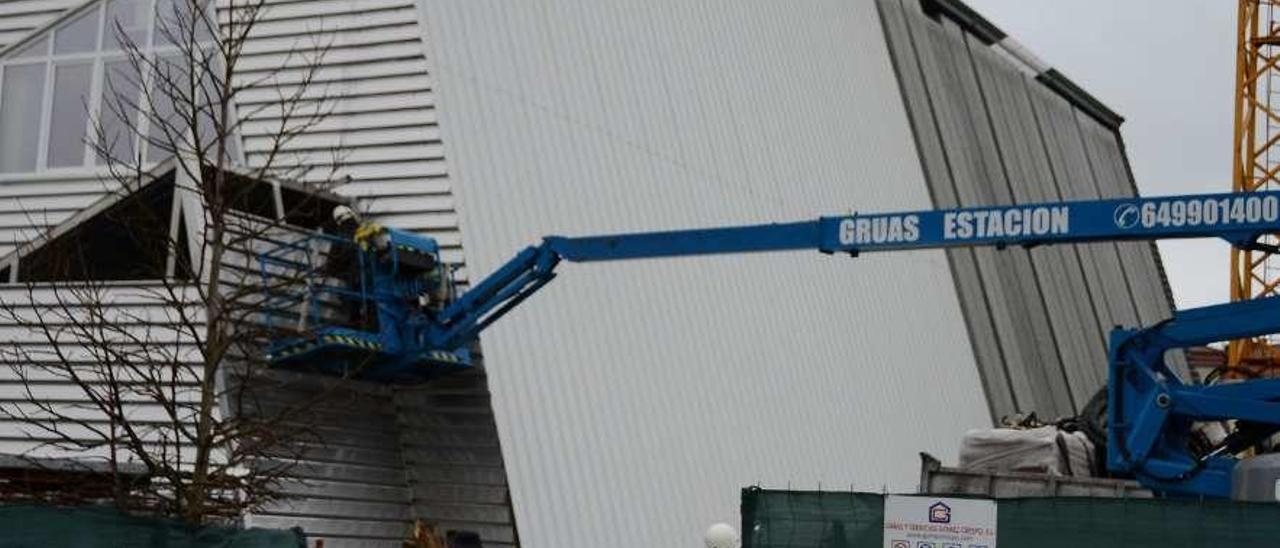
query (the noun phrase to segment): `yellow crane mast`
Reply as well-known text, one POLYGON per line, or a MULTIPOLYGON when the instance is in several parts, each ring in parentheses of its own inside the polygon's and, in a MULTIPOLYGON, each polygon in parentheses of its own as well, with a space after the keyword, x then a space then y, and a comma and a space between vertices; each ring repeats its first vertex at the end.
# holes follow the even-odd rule
MULTIPOLYGON (((1238 0, 1237 64, 1233 129, 1233 188, 1237 193, 1280 189, 1280 8, 1280 0, 1238 0)), ((1231 253, 1230 296, 1233 302, 1280 294, 1280 256, 1267 252, 1233 249, 1231 253)), ((1265 339, 1231 341, 1227 348, 1228 372, 1248 376, 1275 371, 1274 365, 1280 364, 1280 354, 1273 342, 1265 339)), ((1274 245, 1279 240, 1271 234, 1262 241, 1274 245)))

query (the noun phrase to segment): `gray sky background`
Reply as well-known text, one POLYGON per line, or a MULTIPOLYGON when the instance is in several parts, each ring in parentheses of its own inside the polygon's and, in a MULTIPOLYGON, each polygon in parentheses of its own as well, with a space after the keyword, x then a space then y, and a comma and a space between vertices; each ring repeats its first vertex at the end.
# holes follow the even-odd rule
MULTIPOLYGON (((1072 0, 965 0, 968 4, 1047 62, 1126 118, 1122 132, 1138 186, 1144 195, 1230 191, 1231 120, 1234 83, 1235 2, 1219 0, 1072 0)), ((1214 241, 1190 240, 1158 244, 1179 308, 1224 302, 1228 299, 1228 246, 1214 241)))

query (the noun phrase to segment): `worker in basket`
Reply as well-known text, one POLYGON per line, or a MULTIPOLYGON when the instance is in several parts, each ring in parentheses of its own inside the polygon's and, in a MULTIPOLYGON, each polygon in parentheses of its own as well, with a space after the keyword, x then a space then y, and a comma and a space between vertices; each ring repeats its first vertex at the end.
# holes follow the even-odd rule
MULTIPOLYGON (((339 205, 333 209, 334 234, 353 243, 349 246, 336 245, 331 249, 326 270, 346 284, 349 289, 360 291, 359 283, 372 284, 371 280, 359 272, 360 263, 356 254, 360 252, 369 253, 367 260, 372 259, 381 262, 385 267, 392 251, 393 239, 390 231, 376 222, 362 220, 349 206, 339 205)), ((430 315, 437 313, 447 302, 450 294, 448 280, 444 267, 433 253, 405 245, 397 245, 395 250, 400 282, 417 285, 417 304, 421 311, 430 315)), ((360 327, 377 329, 377 317, 371 302, 363 306, 357 305, 352 316, 360 327)), ((366 286, 365 291, 372 291, 372 287, 366 286)))

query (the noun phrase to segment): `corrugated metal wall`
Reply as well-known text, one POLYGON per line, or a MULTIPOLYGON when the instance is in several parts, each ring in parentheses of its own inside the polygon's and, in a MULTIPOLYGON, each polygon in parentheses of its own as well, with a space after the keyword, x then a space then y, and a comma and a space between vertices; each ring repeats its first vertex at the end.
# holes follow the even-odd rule
MULTIPOLYGON (((74 322, 91 322, 91 311, 105 302, 113 305, 102 312, 115 328, 125 329, 135 337, 150 337, 175 344, 151 349, 152 355, 198 360, 193 340, 183 328, 178 315, 156 297, 166 290, 158 283, 107 284, 94 293, 51 284, 30 288, 20 285, 0 286, 0 301, 6 309, 0 313, 0 352, 5 353, 5 365, 0 365, 0 404, 10 413, 0 419, 0 454, 44 458, 86 458, 99 465, 110 454, 107 447, 79 450, 68 449, 69 445, 52 445, 65 440, 44 429, 13 418, 17 414, 35 419, 52 417, 31 401, 35 399, 56 409, 61 416, 85 420, 85 425, 61 422, 60 431, 72 439, 85 442, 102 441, 101 433, 110 423, 85 393, 61 371, 61 364, 84 365, 77 373, 89 382, 104 379, 102 371, 90 366, 103 349, 83 346, 84 338, 74 334, 74 322), (58 350, 65 360, 54 353, 48 337, 55 337, 60 343, 58 350), (17 367, 17 361, 24 358, 32 359, 31 367, 17 367), (99 432, 85 430, 86 425, 93 425, 99 432)), ((163 407, 136 394, 125 394, 126 401, 137 402, 129 407, 131 420, 136 424, 162 428, 170 423, 163 407)), ((178 383, 196 383, 199 379, 180 373, 178 383)), ((144 437, 161 435, 142 427, 144 437)), ((119 347, 133 350, 134 346, 125 340, 119 347)), ((117 371, 121 378, 130 378, 134 373, 117 371)), ((174 295, 183 295, 183 288, 177 287, 174 295)), ((187 316, 189 321, 200 321, 199 317, 187 316)))
MULTIPOLYGON (((285 146, 282 163, 310 166, 314 177, 351 178, 337 192, 360 199, 362 208, 383 223, 433 236, 440 242, 445 260, 461 264, 463 259, 450 177, 438 130, 432 70, 415 0, 290 0, 269 2, 249 39, 237 78, 244 82, 266 79, 265 85, 243 92, 239 110, 247 116, 242 129, 247 162, 254 166, 271 153, 272 134, 280 129, 280 95, 288 96, 307 57, 287 52, 327 46, 313 90, 327 94, 331 116, 285 146), (273 76, 283 62, 287 70, 273 76)), ((327 413, 340 417, 305 467, 336 483, 296 492, 304 498, 261 512, 254 521, 279 527, 297 524, 327 539, 326 546, 398 546, 413 519, 483 532, 487 545, 501 546, 514 540, 504 473, 483 371, 434 385, 394 390, 368 387, 351 392, 367 404, 348 408, 338 402, 327 413)))
POLYGON ((269 409, 315 398, 318 393, 326 396, 309 408, 306 428, 313 428, 320 437, 317 443, 302 449, 302 461, 291 471, 296 480, 282 484, 282 491, 294 498, 273 505, 247 518, 246 523, 252 526, 276 528, 302 527, 311 542, 323 539, 325 547, 398 547, 409 531, 411 495, 405 481, 405 466, 391 389, 348 383, 337 386, 318 380, 281 375, 292 379, 282 387, 261 390, 261 401, 269 409))
POLYGON ((489 394, 483 370, 475 370, 440 379, 421 387, 395 390, 394 399, 410 493, 412 516, 438 525, 444 530, 454 529, 475 531, 481 534, 486 548, 514 547, 517 536, 508 494, 506 474, 489 394))
MULTIPOLYGON (((949 19, 932 20, 921 11, 919 0, 878 0, 881 13, 931 192, 938 207, 1023 203, 1051 200, 1130 196, 1136 194, 1117 133, 1065 100, 949 19)), ((1106 337, 1113 326, 1150 325, 1170 315, 1171 301, 1161 279, 1154 247, 1146 243, 1100 243, 1032 249, 982 249, 949 251, 949 255, 994 416, 1034 411, 1044 418, 1072 415, 1106 382, 1106 337)))
MULTIPOLYGON (((953 456, 960 433, 990 420, 944 253, 920 252, 849 258, 802 253, 562 266, 561 278, 488 331, 482 341, 522 545, 538 548, 682 546, 696 544, 707 524, 735 520, 739 487, 750 484, 912 489, 916 478, 911 456, 923 449, 953 456)), ((538 236, 786 220, 842 211, 929 207, 929 198, 873 3, 832 0, 791 3, 757 0, 625 2, 424 0, 440 96, 441 128, 458 197, 468 264, 485 273, 538 236)))
POLYGON ((46 174, 0 175, 0 257, 4 256, 103 197, 109 183, 103 181, 98 174, 86 171, 50 175, 46 174))

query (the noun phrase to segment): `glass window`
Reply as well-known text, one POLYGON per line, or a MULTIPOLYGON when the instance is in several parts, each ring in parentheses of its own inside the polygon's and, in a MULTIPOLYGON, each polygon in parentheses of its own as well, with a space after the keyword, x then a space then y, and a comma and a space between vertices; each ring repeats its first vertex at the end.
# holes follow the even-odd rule
POLYGON ((186 40, 186 36, 191 35, 191 28, 195 30, 194 36, 197 42, 202 43, 208 41, 211 37, 211 32, 209 26, 211 19, 193 14, 192 7, 192 0, 156 0, 155 44, 159 47, 165 45, 175 45, 186 40))
POLYGON ((0 88, 0 144, 0 172, 10 172, 33 171, 36 166, 40 140, 40 127, 46 66, 44 62, 33 64, 11 65, 4 68, 0 88))
POLYGON ((176 83, 185 81, 182 70, 181 58, 176 56, 167 56, 156 63, 159 72, 156 76, 151 88, 155 90, 155 111, 150 116, 149 144, 147 154, 148 161, 160 161, 173 153, 174 144, 184 142, 184 135, 174 132, 181 131, 178 125, 180 121, 175 119, 176 114, 172 94, 162 82, 171 81, 176 83))
POLYGON ((201 146, 205 148, 205 153, 209 155, 217 154, 213 148, 218 136, 215 122, 220 114, 218 110, 220 106, 219 99, 219 79, 210 71, 198 68, 198 75, 201 79, 197 99, 199 115, 197 117, 197 128, 201 146))
MULTIPOLYGON (((0 125, 0 172, 7 173, 93 165, 96 154, 85 142, 96 142, 101 129, 105 153, 121 161, 136 162, 141 152, 146 161, 160 161, 174 153, 170 140, 177 139, 182 147, 190 146, 192 129, 204 140, 211 138, 213 125, 207 97, 195 97, 201 112, 194 128, 183 129, 180 134, 166 135, 162 129, 185 126, 188 122, 163 91, 152 93, 153 106, 143 99, 142 84, 157 89, 152 73, 141 79, 123 50, 130 41, 147 60, 157 56, 171 61, 182 58, 186 45, 174 45, 172 38, 194 32, 202 52, 216 59, 216 48, 211 48, 215 21, 209 0, 102 0, 85 6, 64 21, 0 59, 1 113, 0 125), (202 15, 192 12, 196 7, 210 10, 202 15), (168 36, 156 28, 170 26, 168 36)), ((192 69, 184 61, 178 69, 179 94, 189 93, 185 72, 192 69)))
POLYGON ((54 54, 90 52, 95 51, 98 46, 98 32, 99 28, 98 11, 96 5, 60 28, 55 32, 54 43, 54 54))
MULTIPOLYGON (((126 162, 134 158, 136 153, 137 113, 140 103, 140 87, 137 73, 128 61, 121 60, 106 63, 104 69, 105 80, 99 115, 99 119, 105 146, 112 158, 126 162)), ((106 159, 99 158, 98 164, 107 164, 106 159)))
POLYGON ((52 111, 50 117, 49 138, 47 159, 48 167, 80 166, 84 164, 85 150, 85 137, 88 120, 87 103, 92 77, 93 61, 55 63, 52 111))
POLYGON ((112 0, 107 4, 104 25, 104 51, 123 51, 126 43, 131 43, 140 49, 145 49, 147 45, 148 10, 150 2, 146 0, 112 0))

